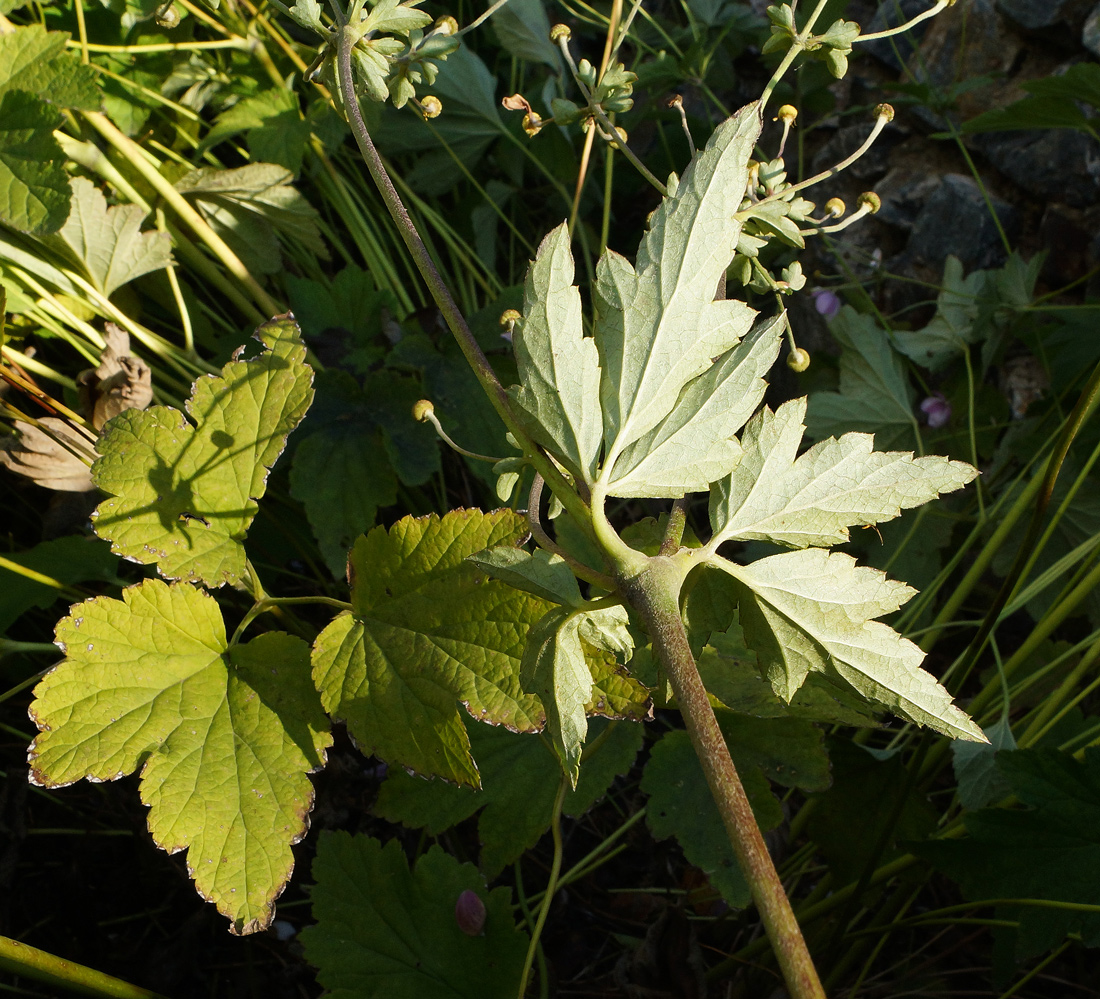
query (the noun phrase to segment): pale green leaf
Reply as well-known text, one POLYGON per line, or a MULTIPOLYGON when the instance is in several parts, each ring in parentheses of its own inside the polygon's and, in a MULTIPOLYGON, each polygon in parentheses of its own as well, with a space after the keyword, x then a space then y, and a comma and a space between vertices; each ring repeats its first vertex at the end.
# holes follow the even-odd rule
POLYGON ((67 657, 37 685, 31 713, 40 730, 29 754, 32 781, 43 786, 62 786, 80 779, 113 780, 140 769, 142 801, 150 808, 148 823, 154 840, 171 854, 186 849, 188 866, 200 894, 231 920, 234 933, 251 933, 270 925, 275 901, 294 868, 291 848, 306 832, 314 792, 306 774, 323 766, 331 736, 315 690, 310 682, 308 645, 299 638, 280 633, 266 633, 246 644, 228 647, 220 609, 212 596, 187 584, 167 584, 154 578, 124 590, 122 601, 100 596, 78 605, 57 626, 57 640, 67 657))
POLYGON ((513 341, 520 383, 511 392, 526 430, 586 483, 593 483, 603 435, 600 401, 600 367, 595 341, 583 335, 580 293, 573 283, 574 269, 568 226, 563 223, 544 239, 526 277, 524 318, 514 326, 513 341))
POLYGON ((412 30, 432 24, 432 16, 415 8, 422 0, 408 0, 404 3, 397 0, 379 0, 371 8, 358 30, 364 32, 383 32, 405 34, 412 30))
POLYGON ((349 559, 353 610, 336 618, 317 638, 313 652, 314 678, 328 713, 347 722, 349 732, 364 752, 419 772, 478 787, 479 779, 458 705, 462 704, 474 718, 520 731, 537 731, 545 722, 539 699, 522 691, 518 673, 528 629, 547 611, 548 603, 496 580, 487 580, 466 558, 487 547, 513 542, 526 531, 526 521, 511 511, 457 510, 440 517, 404 518, 388 531, 379 527, 357 540, 349 559))
POLYGON ((785 323, 782 316, 758 323, 743 341, 683 388, 673 409, 661 422, 624 450, 615 464, 608 492, 610 496, 669 498, 704 490, 734 469, 741 457, 741 446, 735 436, 759 404, 767 385, 765 377, 779 353, 785 323))
POLYGON ((18 26, 0 35, 0 96, 11 90, 26 91, 56 106, 89 111, 98 110, 101 100, 95 72, 91 66, 82 65, 77 55, 66 51, 66 43, 70 37, 67 32, 51 32, 38 23, 25 26, 18 26))
POLYGON ((125 411, 107 424, 96 448, 101 455, 92 468, 93 482, 109 496, 92 515, 96 533, 112 542, 112 551, 138 562, 155 563, 164 577, 196 579, 212 585, 239 581, 245 572, 244 538, 266 488, 267 475, 312 401, 311 370, 305 363, 305 350, 293 321, 283 316, 259 327, 255 336, 268 348, 254 359, 229 362, 219 377, 205 376, 196 381, 186 407, 194 425, 179 411, 166 407, 125 411))
POLYGON ((521 679, 525 690, 538 695, 545 708, 548 733, 574 788, 577 784, 581 757, 587 733, 587 705, 592 700, 593 678, 583 649, 579 632, 581 617, 569 608, 553 608, 530 629, 522 663, 521 679))
POLYGON ((831 332, 843 349, 841 357, 839 392, 819 392, 811 394, 807 414, 808 436, 818 440, 852 431, 858 431, 875 434, 877 446, 882 449, 913 440, 915 394, 910 386, 904 362, 891 345, 889 334, 878 326, 872 317, 860 314, 846 305, 832 322, 831 332))
POLYGON ((322 834, 312 872, 316 885, 311 889, 314 923, 301 933, 306 959, 318 968, 318 979, 331 999, 513 999, 527 949, 527 937, 515 924, 510 887, 487 890, 484 878, 472 864, 461 864, 436 845, 420 856, 412 870, 397 838, 383 846, 377 839, 337 832, 322 834), (483 933, 468 936, 456 921, 456 903, 465 891, 475 892, 486 909, 483 933))
POLYGON ((68 220, 50 241, 78 260, 94 286, 108 297, 118 288, 139 276, 169 266, 171 262, 171 239, 168 233, 156 231, 141 232, 141 225, 147 213, 137 205, 118 205, 108 208, 105 196, 93 183, 82 177, 72 179, 72 201, 68 220))
POLYGON ((19 231, 39 235, 55 232, 64 222, 69 212, 70 196, 69 178, 64 168, 65 156, 52 132, 63 122, 60 112, 36 96, 22 90, 9 90, 0 97, 0 221, 19 231))
POLYGON ((750 104, 717 128, 705 148, 691 163, 672 194, 653 215, 650 228, 640 244, 635 266, 610 250, 600 260, 595 291, 597 318, 595 335, 602 367, 601 393, 608 464, 612 465, 623 449, 663 421, 673 409, 684 386, 711 366, 714 359, 734 347, 750 329, 755 313, 741 301, 714 301, 718 282, 732 258, 742 223, 735 217, 747 186, 747 165, 762 124, 759 104, 750 104))
POLYGON ((710 511, 715 540, 763 540, 795 548, 841 544, 849 539, 848 527, 890 521, 906 509, 927 503, 943 492, 956 491, 979 474, 971 465, 937 456, 914 457, 908 452, 875 452, 870 434, 850 433, 823 441, 796 458, 803 434, 807 399, 801 398, 785 403, 774 413, 766 406, 749 422, 741 439, 745 454, 737 468, 712 489, 710 511))
POLYGON ((789 702, 811 672, 821 673, 909 720, 949 736, 986 741, 979 727, 952 702, 949 693, 920 668, 925 652, 884 624, 872 620, 897 609, 915 593, 910 587, 890 579, 877 570, 858 566, 850 556, 814 548, 772 556, 743 567, 717 558, 709 563, 725 570, 738 583, 740 620, 749 645, 758 653, 761 669, 778 695, 789 702))
POLYGON ((581 605, 583 601, 576 578, 572 571, 561 557, 539 549, 532 553, 516 547, 500 546, 470 556, 469 561, 492 577, 553 602, 573 607, 581 605))
MULTIPOLYGON (((542 737, 466 721, 471 744, 482 778, 482 790, 419 779, 398 768, 390 769, 373 811, 384 819, 424 830, 434 837, 478 812, 478 835, 481 845, 480 866, 492 878, 536 844, 551 825, 555 799, 563 778, 560 760, 542 737)), ((567 790, 561 807, 564 814, 575 817, 584 814, 607 790, 616 776, 628 773, 643 743, 644 729, 640 724, 613 723, 597 718, 591 724, 592 736, 601 740, 586 761, 575 790, 567 790)))

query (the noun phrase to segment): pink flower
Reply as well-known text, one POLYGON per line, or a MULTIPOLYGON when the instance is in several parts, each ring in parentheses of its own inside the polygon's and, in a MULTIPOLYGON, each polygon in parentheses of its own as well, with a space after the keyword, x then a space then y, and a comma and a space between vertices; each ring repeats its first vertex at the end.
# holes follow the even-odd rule
POLYGON ((486 920, 486 907, 480 898, 474 891, 467 889, 460 894, 455 907, 455 916, 459 929, 468 936, 478 936, 482 934, 486 920))
POLYGON ((925 414, 927 425, 933 429, 942 427, 950 421, 952 414, 952 409, 942 393, 935 392, 920 403, 920 410, 925 414))
POLYGON ((840 311, 842 303, 838 296, 830 289, 818 288, 811 293, 815 303, 815 307, 819 314, 827 319, 831 319, 840 311))

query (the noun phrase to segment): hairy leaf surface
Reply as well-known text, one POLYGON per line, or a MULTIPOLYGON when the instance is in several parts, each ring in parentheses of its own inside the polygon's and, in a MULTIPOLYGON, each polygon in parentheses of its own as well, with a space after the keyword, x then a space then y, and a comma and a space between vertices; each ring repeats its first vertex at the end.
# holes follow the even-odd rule
POLYGON ((93 482, 111 497, 99 505, 93 517, 96 533, 112 541, 112 551, 139 562, 156 564, 164 577, 196 579, 213 586, 239 581, 245 572, 244 536, 258 509, 256 502, 265 492, 268 473, 312 401, 311 370, 305 362, 305 350, 292 319, 282 316, 261 326, 255 336, 268 348, 253 360, 232 361, 223 367, 221 377, 205 376, 196 381, 186 407, 194 425, 181 412, 167 407, 125 411, 107 424, 97 446, 101 456, 93 466, 93 482))
POLYGON ((316 883, 311 892, 315 923, 300 934, 308 961, 319 969, 318 978, 330 999, 512 999, 527 949, 527 936, 515 926, 510 888, 486 889, 485 880, 472 864, 461 864, 436 845, 418 859, 412 871, 398 840, 392 839, 384 846, 376 839, 338 832, 322 834, 312 872, 316 883), (467 935, 456 922, 455 906, 464 891, 474 891, 487 909, 484 930, 480 935, 467 935))
POLYGON ((318 636, 313 649, 313 673, 326 710, 347 722, 348 730, 364 752, 415 771, 478 787, 479 778, 459 709, 460 702, 473 717, 519 731, 536 731, 544 725, 544 712, 538 698, 520 689, 519 669, 528 630, 548 609, 548 602, 484 576, 465 559, 487 547, 515 541, 526 529, 526 520, 508 509, 485 514, 475 510, 456 510, 442 517, 404 518, 388 531, 379 527, 358 539, 348 560, 353 610, 340 615, 318 636))
POLYGON ((758 654, 762 670, 779 696, 789 702, 811 672, 817 672, 852 688, 865 697, 918 724, 925 725, 945 735, 986 741, 981 729, 951 701, 950 695, 932 676, 919 668, 925 654, 919 647, 873 619, 896 610, 916 592, 875 569, 858 566, 850 556, 813 548, 764 558, 744 567, 717 558, 710 563, 725 570, 738 583, 740 620, 749 644, 758 654))
POLYGON ((188 866, 200 894, 232 921, 232 932, 251 933, 270 924, 275 901, 293 871, 292 845, 305 834, 314 791, 306 774, 323 766, 331 740, 328 723, 310 679, 308 646, 299 638, 274 631, 245 644, 228 647, 220 609, 212 596, 187 584, 167 584, 154 578, 124 590, 122 601, 100 596, 77 605, 57 626, 57 640, 67 657, 37 685, 30 713, 41 731, 30 748, 31 781, 43 786, 64 786, 80 779, 113 780, 141 769, 140 798, 149 808, 149 829, 155 841, 171 854, 186 849, 188 866))
POLYGON ((750 421, 741 439, 745 454, 739 466, 712 490, 710 514, 716 539, 763 540, 795 548, 846 543, 850 526, 875 524, 899 516, 902 510, 924 504, 943 492, 959 489, 979 473, 970 465, 936 456, 914 458, 910 452, 874 452, 872 435, 853 433, 823 441, 796 458, 803 434, 807 399, 799 398, 783 404, 774 414, 767 406, 750 421))
POLYGON ((612 463, 622 450, 663 421, 674 408, 684 386, 712 366, 713 360, 735 346, 750 329, 756 313, 740 301, 714 301, 719 279, 732 258, 741 226, 736 216, 747 185, 747 163, 761 127, 760 107, 754 102, 717 127, 706 147, 693 161, 671 195, 662 201, 639 248, 635 266, 611 250, 604 254, 597 268, 595 337, 601 360, 601 391, 608 464, 612 463))

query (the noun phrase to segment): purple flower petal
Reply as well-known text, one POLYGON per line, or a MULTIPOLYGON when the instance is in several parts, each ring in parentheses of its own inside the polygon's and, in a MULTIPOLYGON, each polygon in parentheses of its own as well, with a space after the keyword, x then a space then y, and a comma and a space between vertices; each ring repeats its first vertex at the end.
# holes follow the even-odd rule
POLYGON ((925 414, 927 424, 930 428, 935 429, 942 427, 950 421, 952 414, 952 407, 941 393, 937 392, 921 401, 919 409, 925 414))
POLYGON ((831 319, 840 311, 842 304, 840 299, 833 291, 819 287, 812 292, 816 309, 820 315, 827 319, 831 319))
POLYGON ((486 919, 486 908, 479 896, 473 890, 467 889, 460 894, 455 907, 455 916, 457 924, 461 931, 469 936, 478 936, 482 934, 486 919))

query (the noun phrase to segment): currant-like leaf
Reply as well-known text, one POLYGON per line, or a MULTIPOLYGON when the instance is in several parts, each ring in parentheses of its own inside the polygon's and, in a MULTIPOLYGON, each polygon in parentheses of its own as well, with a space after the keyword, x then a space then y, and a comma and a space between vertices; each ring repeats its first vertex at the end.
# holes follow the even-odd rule
POLYGON ((719 281, 733 254, 742 223, 736 218, 748 182, 747 164, 761 128, 760 106, 754 102, 720 125, 652 218, 651 226, 641 243, 634 266, 612 250, 604 254, 597 269, 595 338, 600 354, 606 461, 612 465, 622 450, 662 422, 674 408, 684 386, 712 366, 713 360, 733 348, 750 329, 756 313, 740 301, 714 301, 719 281))
POLYGON ((583 602, 577 580, 565 561, 561 557, 539 549, 533 552, 511 546, 499 546, 470 556, 470 562, 494 578, 553 602, 573 607, 580 606, 583 602))
POLYGON ((474 718, 520 731, 536 731, 544 725, 544 713, 538 698, 521 690, 519 670, 528 630, 549 609, 549 602, 486 577, 465 559, 487 547, 515 542, 526 530, 526 520, 511 511, 456 510, 442 517, 404 518, 388 530, 377 528, 358 539, 348 560, 353 610, 340 615, 318 636, 313 649, 313 674, 327 712, 347 722, 348 730, 363 751, 425 775, 439 776, 458 783, 479 787, 479 778, 459 709, 461 703, 474 718))
POLYGON ((328 723, 310 679, 309 648, 301 639, 281 633, 267 633, 246 644, 228 646, 220 610, 213 597, 189 585, 151 579, 124 590, 122 601, 100 596, 77 605, 57 626, 56 639, 67 657, 37 685, 30 713, 40 731, 29 751, 32 782, 46 787, 64 786, 80 779, 114 780, 140 769, 142 801, 150 808, 148 823, 153 839, 170 854, 186 849, 188 866, 200 894, 231 920, 234 933, 251 933, 270 925, 275 902, 294 869, 291 847, 305 834, 314 793, 307 774, 322 767, 331 741, 328 723))
POLYGON ((818 672, 855 689, 861 695, 914 722, 951 737, 987 741, 980 728, 952 702, 949 693, 929 674, 919 668, 925 652, 889 627, 873 619, 896 610, 916 592, 876 570, 858 566, 850 556, 812 548, 773 556, 743 566, 715 558, 709 563, 726 571, 737 584, 740 620, 749 646, 757 652, 761 669, 778 695, 789 702, 811 672, 818 672))
POLYGON ((937 456, 914 458, 910 452, 874 452, 872 435, 853 432, 821 442, 796 458, 803 435, 807 399, 799 398, 782 405, 775 413, 765 406, 749 423, 741 439, 745 454, 737 468, 712 489, 710 511, 715 540, 763 540, 795 548, 836 545, 848 541, 848 527, 886 522, 900 515, 902 510, 921 505, 941 494, 961 488, 979 473, 971 465, 937 456))
POLYGON ((195 579, 213 586, 239 581, 245 572, 244 538, 266 488, 267 475, 312 401, 312 371, 305 362, 305 349, 293 320, 282 316, 258 328, 256 335, 268 348, 253 360, 228 362, 219 377, 205 376, 196 381, 186 407, 194 425, 180 411, 165 407, 125 411, 108 423, 96 447, 101 456, 93 466, 94 483, 109 496, 92 515, 96 533, 112 542, 112 551, 138 562, 155 563, 164 577, 195 579))

